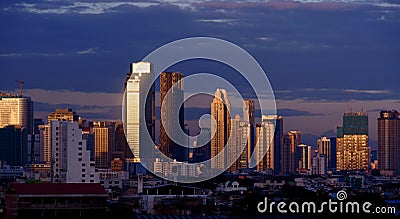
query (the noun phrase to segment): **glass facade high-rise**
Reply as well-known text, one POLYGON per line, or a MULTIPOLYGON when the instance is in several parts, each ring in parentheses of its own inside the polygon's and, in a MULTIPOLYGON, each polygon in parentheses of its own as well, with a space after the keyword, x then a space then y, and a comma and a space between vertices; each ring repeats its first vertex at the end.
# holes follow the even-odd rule
POLYGON ((252 154, 253 150, 254 152, 255 142, 255 131, 256 127, 255 120, 255 115, 254 117, 255 109, 254 100, 246 99, 245 98, 243 105, 243 121, 248 123, 249 125, 249 133, 247 137, 247 146, 246 144, 247 150, 246 154, 247 156, 247 162, 249 165, 252 154))
POLYGON ((6 161, 8 165, 17 166, 24 166, 27 161, 27 149, 28 151, 27 142, 27 130, 19 125, 11 125, 0 128, 0 161, 6 161))
POLYGON ((231 125, 230 124, 231 119, 230 118, 230 103, 228 99, 226 90, 222 89, 216 89, 215 96, 211 104, 211 115, 215 121, 211 123, 211 133, 215 133, 211 141, 211 168, 216 169, 221 169, 219 170, 225 169, 226 165, 226 153, 219 154, 224 148, 227 143, 230 136, 231 125))
POLYGON ((269 115, 265 117, 263 117, 263 121, 267 121, 270 123, 275 125, 274 135, 273 140, 273 144, 272 142, 271 147, 273 147, 273 154, 274 160, 273 169, 275 174, 279 174, 281 172, 281 168, 282 164, 281 155, 283 144, 283 139, 284 135, 283 130, 283 117, 278 115, 269 115))
POLYGON ((303 144, 299 144, 296 148, 296 172, 300 173, 305 174, 311 169, 311 146, 303 144))
POLYGON ((30 97, 20 96, 17 95, 0 93, 0 128, 11 125, 18 125, 26 129, 28 134, 33 134, 33 103, 30 97))
POLYGON ((343 126, 337 127, 336 151, 337 163, 336 167, 337 171, 346 170, 363 170, 367 171, 369 168, 370 159, 369 155, 368 136, 368 114, 364 112, 349 112, 344 114, 343 119, 343 126))
POLYGON ((153 64, 148 62, 138 62, 136 63, 131 63, 130 73, 127 75, 126 88, 125 104, 124 115, 125 118, 124 129, 128 144, 133 153, 135 162, 140 162, 141 158, 144 154, 142 150, 149 150, 150 154, 153 149, 151 145, 144 145, 144 139, 147 139, 148 134, 154 142, 155 132, 155 90, 153 82, 154 76, 153 64), (151 89, 145 89, 146 87, 151 89))
POLYGON ((162 72, 160 75, 160 144, 160 149, 162 153, 171 158, 180 161, 188 161, 188 148, 183 146, 172 140, 180 137, 178 127, 183 131, 185 127, 184 126, 184 108, 183 104, 184 98, 184 85, 183 81, 184 75, 179 72, 162 72), (178 120, 172 118, 178 114, 178 120), (171 136, 167 136, 169 132, 171 136))
POLYGON ((381 111, 380 116, 377 120, 378 122, 378 166, 380 170, 384 170, 393 171, 396 175, 400 175, 400 113, 394 109, 390 111, 381 111))

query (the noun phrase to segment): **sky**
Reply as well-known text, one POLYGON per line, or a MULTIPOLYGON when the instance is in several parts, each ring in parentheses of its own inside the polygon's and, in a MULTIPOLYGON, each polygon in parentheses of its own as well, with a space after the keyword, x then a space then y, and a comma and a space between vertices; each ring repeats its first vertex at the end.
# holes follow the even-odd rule
MULTIPOLYGON (((380 109, 400 109, 399 71, 400 67, 400 2, 392 0, 321 0, 209 1, 192 0, 186 1, 173 0, 163 1, 115 1, 111 0, 89 1, 48 0, 44 1, 15 1, 3 0, 0 4, 0 73, 0 91, 18 92, 19 85, 15 80, 24 80, 23 93, 33 99, 36 117, 46 117, 49 112, 60 107, 70 107, 83 117, 95 120, 121 120, 121 108, 124 79, 129 70, 129 63, 141 60, 150 52, 167 43, 189 37, 213 37, 229 41, 248 51, 258 62, 266 73, 275 94, 279 114, 284 116, 284 130, 302 130, 306 143, 315 145, 315 138, 322 135, 334 135, 336 126, 341 124, 344 111, 368 111, 371 146, 376 146, 376 120, 380 109)), ((175 65, 172 69, 188 75, 204 71, 229 74, 229 69, 218 64, 194 61, 175 65)), ((201 110, 194 110, 191 119, 196 119, 201 110)), ((187 104, 194 109, 202 108, 192 103, 187 104)))

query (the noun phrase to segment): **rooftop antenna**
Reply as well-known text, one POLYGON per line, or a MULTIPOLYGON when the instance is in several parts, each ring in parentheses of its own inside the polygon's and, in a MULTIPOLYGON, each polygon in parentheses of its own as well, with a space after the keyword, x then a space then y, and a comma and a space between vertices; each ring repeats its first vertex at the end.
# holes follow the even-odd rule
POLYGON ((19 83, 19 96, 22 97, 22 85, 25 83, 21 80, 17 80, 15 81, 19 83))

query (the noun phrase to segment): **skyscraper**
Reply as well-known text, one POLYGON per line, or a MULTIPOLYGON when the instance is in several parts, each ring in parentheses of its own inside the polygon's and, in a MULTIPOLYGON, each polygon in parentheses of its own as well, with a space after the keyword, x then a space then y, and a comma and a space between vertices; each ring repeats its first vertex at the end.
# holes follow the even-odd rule
POLYGON ((256 159, 259 161, 257 165, 256 169, 260 171, 270 170, 274 170, 275 159, 274 154, 274 140, 273 142, 274 135, 275 125, 271 119, 271 117, 263 115, 262 118, 262 122, 258 123, 256 129, 256 144, 254 153, 256 154, 256 159))
POLYGON ((179 131, 176 127, 180 127, 183 132, 184 128, 184 107, 179 104, 183 104, 184 98, 184 86, 183 82, 184 74, 177 72, 162 72, 160 75, 160 144, 160 148, 161 152, 172 159, 176 159, 180 161, 187 161, 188 159, 187 153, 188 149, 187 147, 183 147, 176 142, 170 139, 172 138, 176 140, 179 136, 179 131), (178 121, 172 118, 174 115, 178 115, 178 121), (171 136, 171 137, 167 135, 167 129, 171 136))
POLYGON ((312 175, 325 175, 326 173, 326 155, 324 154, 319 154, 318 151, 312 159, 311 174, 312 175))
POLYGON ((296 158, 296 154, 297 146, 301 144, 301 132, 299 131, 289 131, 284 135, 284 139, 283 144, 281 155, 282 165, 282 173, 286 174, 289 173, 295 173, 296 169, 298 166, 298 164, 295 159, 296 158))
POLYGON ((296 158, 297 172, 305 174, 311 167, 311 146, 303 144, 298 144, 296 150, 296 158))
POLYGON ((144 155, 144 150, 152 154, 152 145, 143 145, 147 143, 144 139, 151 140, 147 138, 148 134, 154 142, 155 134, 155 91, 153 82, 154 78, 153 64, 146 62, 138 62, 136 63, 131 63, 130 73, 127 75, 125 103, 126 107, 124 110, 124 115, 125 119, 124 128, 128 144, 134 155, 134 161, 139 162, 144 155), (151 89, 145 89, 146 87, 151 89))
POLYGON ((343 119, 343 126, 339 126, 337 129, 337 142, 336 146, 337 166, 336 168, 338 171, 343 170, 368 170, 369 164, 368 130, 368 117, 367 113, 363 112, 349 112, 344 114, 343 119))
POLYGON ((263 117, 263 121, 267 121, 272 124, 275 124, 275 128, 273 140, 273 144, 271 144, 271 147, 273 147, 273 152, 274 162, 273 166, 274 172, 275 174, 279 174, 281 171, 282 162, 281 158, 282 158, 281 154, 283 145, 283 139, 284 135, 283 130, 283 117, 278 115, 269 115, 263 117))
POLYGON ((226 90, 222 89, 216 89, 215 96, 211 104, 211 115, 216 121, 211 123, 211 133, 215 133, 211 141, 211 168, 223 170, 226 166, 226 154, 224 153, 217 156, 219 157, 214 157, 222 151, 227 143, 230 136, 230 103, 228 99, 226 90))
POLYGON ((51 147, 50 128, 50 124, 45 124, 47 125, 39 125, 39 130, 40 146, 40 161, 46 162, 50 162, 51 160, 51 147))
POLYGON ((84 183, 95 182, 95 163, 90 161, 90 151, 86 150, 86 141, 82 139, 82 131, 79 127, 78 122, 60 121, 50 121, 51 152, 52 160, 51 164, 52 174, 52 181, 60 183, 84 183))
POLYGON ((400 174, 400 113, 394 109, 390 111, 381 111, 378 119, 378 165, 380 170, 385 170, 394 171, 395 174, 400 174))
POLYGON ((230 122, 231 126, 231 132, 229 137, 227 154, 227 164, 233 164, 229 167, 230 172, 237 172, 241 169, 247 168, 247 142, 248 138, 247 138, 249 130, 249 123, 241 120, 240 115, 237 114, 230 122))
POLYGON ((113 123, 111 122, 93 122, 94 145, 95 157, 95 162, 96 168, 109 168, 111 163, 113 150, 115 141, 115 127, 113 123))
POLYGON ((247 137, 247 145, 246 143, 247 150, 246 155, 247 153, 247 163, 250 163, 251 156, 254 149, 255 143, 255 131, 256 127, 254 114, 255 108, 254 104, 254 100, 246 99, 245 98, 243 105, 243 121, 248 123, 249 125, 249 133, 247 137))
POLYGON ((325 154, 325 158, 326 166, 325 164, 326 169, 330 169, 331 167, 331 144, 330 139, 323 136, 317 140, 317 152, 320 154, 325 154))
POLYGON ((18 125, 22 128, 26 129, 28 134, 33 134, 33 103, 30 97, 20 96, 17 95, 0 93, 0 128, 11 125, 18 125))

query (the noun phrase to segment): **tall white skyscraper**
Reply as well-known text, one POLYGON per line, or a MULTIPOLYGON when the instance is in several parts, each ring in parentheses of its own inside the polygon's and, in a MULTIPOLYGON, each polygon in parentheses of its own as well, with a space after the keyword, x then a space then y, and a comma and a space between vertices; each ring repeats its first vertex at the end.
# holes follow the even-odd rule
POLYGON ((131 71, 126 82, 126 92, 125 101, 126 109, 124 109, 125 118, 124 129, 128 144, 133 153, 135 162, 140 162, 143 155, 143 149, 149 149, 150 154, 152 150, 151 145, 143 145, 145 141, 142 140, 147 137, 148 133, 154 141, 155 129, 155 106, 154 85, 151 85, 154 79, 153 64, 146 62, 131 63, 131 71), (145 88, 150 88, 150 90, 144 89, 145 88))
POLYGON ((82 140, 82 131, 77 122, 61 121, 50 121, 51 138, 51 148, 52 160, 51 164, 52 172, 54 173, 52 177, 54 182, 65 183, 92 183, 96 181, 95 170, 95 162, 90 160, 90 151, 86 149, 86 140, 82 140))

